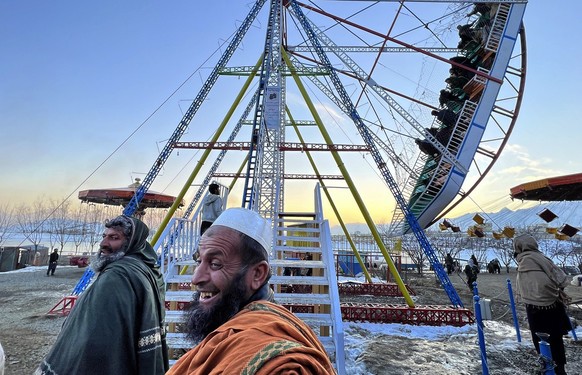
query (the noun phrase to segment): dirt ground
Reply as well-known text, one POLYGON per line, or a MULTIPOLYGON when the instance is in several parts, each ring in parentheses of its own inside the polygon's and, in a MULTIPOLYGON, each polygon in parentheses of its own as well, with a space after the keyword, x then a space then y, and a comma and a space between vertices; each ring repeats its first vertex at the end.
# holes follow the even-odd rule
MULTIPOLYGON (((65 296, 69 294, 83 274, 84 270, 73 266, 59 266, 54 276, 47 278, 44 267, 33 272, 0 273, 0 340, 6 353, 6 375, 31 374, 53 343, 65 318, 61 316, 50 316, 46 313, 65 296)), ((507 279, 515 283, 515 270, 508 274, 503 273, 499 275, 480 274, 478 280, 479 291, 482 298, 491 299, 492 319, 512 323, 512 315, 509 309, 509 300, 507 290, 507 279)), ((432 274, 421 277, 411 273, 402 275, 405 282, 415 290, 418 295, 414 298, 417 305, 450 304, 448 298, 432 274)), ((568 368, 571 374, 582 373, 582 345, 567 339, 568 368), (571 371, 578 368, 578 372, 571 371)), ((452 275, 451 281, 456 288, 466 308, 472 308, 472 298, 469 290, 460 275, 452 275)), ((514 358, 508 359, 514 362, 524 361, 524 368, 531 368, 531 364, 536 358, 532 348, 519 354, 523 359, 514 358)), ((386 363, 378 362, 378 356, 372 356, 365 362, 371 372, 384 373, 381 369, 386 363)), ((582 288, 570 286, 566 290, 576 302, 582 300, 582 288)), ((570 315, 582 322, 582 301, 581 305, 570 306, 570 315)), ((362 302, 399 302, 390 299, 359 297, 362 302)), ((522 327, 526 327, 524 308, 520 306, 518 312, 522 327)), ((499 354, 492 353, 492 362, 499 362, 501 367, 507 358, 496 358, 499 354)), ((396 339, 392 339, 392 349, 396 339)))
POLYGON ((48 311, 61 300, 63 296, 69 295, 73 288, 84 273, 84 269, 72 266, 58 266, 54 276, 46 277, 46 267, 33 272, 0 273, 0 340, 6 354, 6 375, 19 374, 32 374, 36 367, 52 345, 65 317, 47 315, 48 311))

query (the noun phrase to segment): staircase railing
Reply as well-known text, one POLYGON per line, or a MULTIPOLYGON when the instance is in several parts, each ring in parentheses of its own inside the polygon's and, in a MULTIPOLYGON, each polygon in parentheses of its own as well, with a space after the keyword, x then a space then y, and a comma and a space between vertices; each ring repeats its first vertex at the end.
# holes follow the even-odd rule
POLYGON ((166 227, 156 243, 152 246, 156 252, 160 254, 160 271, 163 275, 165 280, 170 277, 169 273, 173 268, 172 263, 179 260, 191 259, 198 243, 200 230, 200 219, 190 220, 178 218, 173 218, 166 227))
POLYGON ((332 240, 329 223, 323 216, 323 209, 321 195, 321 186, 317 184, 314 191, 314 195, 316 219, 321 221, 320 230, 321 228, 321 236, 322 258, 324 258, 327 268, 326 272, 329 280, 329 292, 331 299, 331 312, 334 330, 333 335, 335 350, 335 363, 338 374, 345 374, 345 368, 344 337, 343 325, 337 280, 334 255, 333 253, 332 240))

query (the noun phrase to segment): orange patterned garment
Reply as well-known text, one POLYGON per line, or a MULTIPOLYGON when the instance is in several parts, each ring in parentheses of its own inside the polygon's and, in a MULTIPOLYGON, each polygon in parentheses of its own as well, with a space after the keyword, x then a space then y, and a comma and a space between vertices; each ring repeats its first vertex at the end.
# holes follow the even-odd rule
POLYGON ((205 374, 320 374, 336 374, 325 350, 312 330, 303 322, 283 307, 266 301, 258 301, 251 303, 227 322, 211 333, 197 346, 180 358, 167 374, 205 374))

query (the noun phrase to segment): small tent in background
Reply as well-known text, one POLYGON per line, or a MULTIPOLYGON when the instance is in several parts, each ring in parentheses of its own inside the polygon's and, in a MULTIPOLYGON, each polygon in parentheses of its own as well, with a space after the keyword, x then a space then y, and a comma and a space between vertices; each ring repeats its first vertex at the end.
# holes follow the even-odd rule
POLYGON ((0 248, 0 272, 10 271, 26 267, 26 266, 38 264, 39 265, 46 265, 48 262, 48 247, 37 245, 36 247, 33 245, 25 245, 27 246, 13 247, 4 247, 0 248))

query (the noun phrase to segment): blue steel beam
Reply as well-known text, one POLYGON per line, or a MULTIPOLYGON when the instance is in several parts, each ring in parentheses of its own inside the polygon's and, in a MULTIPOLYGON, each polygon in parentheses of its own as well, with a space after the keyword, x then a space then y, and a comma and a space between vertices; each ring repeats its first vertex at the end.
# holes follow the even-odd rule
POLYGON ((351 118, 364 141, 368 146, 371 154, 394 197, 399 207, 403 211, 408 222, 420 245, 423 249, 451 302, 455 306, 463 307, 461 300, 442 265, 438 259, 426 235, 408 206, 405 200, 380 153, 361 118, 334 69, 331 69, 331 62, 323 50, 315 32, 306 18, 296 0, 291 0, 286 4, 301 24, 309 39, 315 48, 323 66, 330 67, 330 78, 344 105, 347 109, 351 118))
POLYGON ((129 203, 122 212, 126 215, 131 216, 138 208, 143 197, 163 167, 170 155, 176 142, 178 142, 187 129, 191 121, 220 75, 220 71, 224 68, 238 47, 240 43, 264 4, 266 0, 257 0, 249 13, 237 31, 223 54, 209 76, 172 135, 169 139, 156 160, 129 203))

